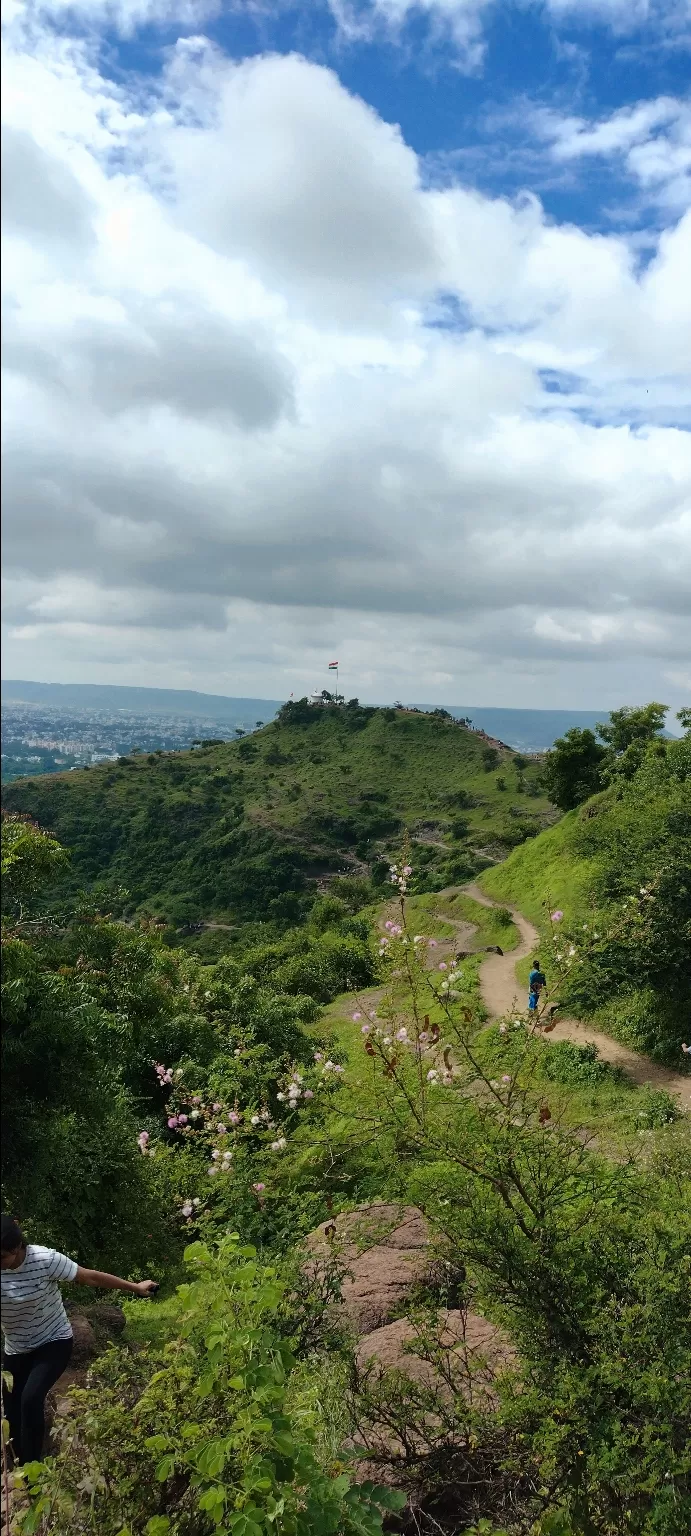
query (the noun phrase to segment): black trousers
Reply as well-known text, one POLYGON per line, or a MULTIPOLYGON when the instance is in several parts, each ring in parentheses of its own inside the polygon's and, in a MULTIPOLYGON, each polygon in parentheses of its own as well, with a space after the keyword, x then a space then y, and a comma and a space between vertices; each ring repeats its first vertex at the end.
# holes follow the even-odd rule
POLYGON ((11 1390, 3 1382, 3 1399, 15 1460, 20 1464, 42 1460, 45 1431, 44 1407, 46 1395, 67 1367, 72 1353, 73 1340, 69 1338, 48 1342, 33 1350, 21 1354, 3 1355, 2 1368, 12 1376, 11 1390))

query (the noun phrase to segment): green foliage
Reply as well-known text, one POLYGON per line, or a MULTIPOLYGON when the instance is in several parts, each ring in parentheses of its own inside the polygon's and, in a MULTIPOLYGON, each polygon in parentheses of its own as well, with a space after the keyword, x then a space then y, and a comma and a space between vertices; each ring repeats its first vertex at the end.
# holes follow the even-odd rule
POLYGON ((607 752, 597 741, 595 735, 591 730, 574 727, 567 732, 563 738, 558 738, 547 757, 543 773, 543 786, 551 801, 563 811, 569 811, 584 801, 601 787, 601 771, 607 752))
POLYGON ((3 914, 23 915, 30 911, 36 898, 48 883, 56 879, 69 863, 69 855, 56 839, 43 831, 26 816, 3 813, 2 822, 1 885, 3 914))
MULTIPOLYGON (((447 804, 468 812, 462 874, 468 878, 480 867, 472 842, 504 848, 515 829, 507 827, 507 808, 520 795, 511 778, 508 792, 500 792, 484 772, 480 737, 444 716, 364 709, 357 705, 315 707, 300 701, 285 707, 277 721, 242 740, 95 766, 88 775, 80 772, 12 783, 3 793, 8 808, 32 814, 71 850, 71 869, 61 880, 60 897, 98 885, 105 897, 118 886, 130 891, 128 911, 161 915, 177 928, 213 918, 234 924, 265 922, 274 933, 303 921, 316 895, 316 883, 345 871, 360 879, 391 860, 392 839, 447 804)), ((431 884, 444 869, 445 851, 432 847, 421 879, 431 884)), ((546 799, 533 801, 541 826, 550 813, 546 799)), ((529 765, 526 780, 535 789, 540 769, 529 765)), ((508 769, 512 756, 506 751, 501 766, 508 769)))
POLYGON ((515 900, 546 931, 546 907, 564 910, 560 931, 565 946, 572 943, 580 953, 584 932, 588 934, 587 954, 582 955, 564 994, 564 1004, 583 1014, 597 1017, 622 1039, 660 1059, 679 1064, 681 1024, 691 1013, 691 738, 653 744, 631 780, 622 780, 588 802, 497 867, 482 874, 482 883, 492 895, 515 900))
POLYGON ((236 1536, 379 1536, 384 1511, 395 1511, 404 1501, 396 1492, 367 1483, 356 1486, 342 1464, 322 1465, 316 1453, 317 1432, 303 1414, 291 1413, 290 1387, 297 1360, 286 1329, 285 1286, 275 1268, 261 1264, 254 1249, 227 1235, 214 1250, 196 1242, 184 1255, 193 1279, 178 1289, 169 1345, 132 1354, 113 1349, 94 1371, 94 1386, 78 1394, 80 1436, 64 1435, 64 1449, 54 1463, 27 1469, 34 1506, 21 1529, 32 1532, 38 1513, 44 1532, 99 1532, 101 1536, 122 1536, 123 1531, 146 1531, 151 1536, 211 1536, 215 1532, 236 1536))

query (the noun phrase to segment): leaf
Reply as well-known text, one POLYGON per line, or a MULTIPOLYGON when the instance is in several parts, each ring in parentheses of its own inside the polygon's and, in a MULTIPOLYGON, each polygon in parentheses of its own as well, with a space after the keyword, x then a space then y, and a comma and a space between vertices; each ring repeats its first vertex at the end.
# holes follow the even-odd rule
POLYGON ((168 1517, 164 1515, 156 1515, 149 1519, 145 1528, 145 1536, 167 1536, 171 1529, 170 1521, 168 1517))
POLYGON ((167 1454, 161 1459, 156 1467, 155 1472, 156 1479, 160 1482, 164 1482, 173 1474, 175 1467, 175 1454, 167 1454))

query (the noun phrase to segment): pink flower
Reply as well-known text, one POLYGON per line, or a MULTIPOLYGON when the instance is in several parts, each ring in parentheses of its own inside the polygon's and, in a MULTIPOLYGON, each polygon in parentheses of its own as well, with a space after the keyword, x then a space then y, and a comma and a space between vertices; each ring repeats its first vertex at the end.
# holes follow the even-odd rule
POLYGON ((229 1123, 234 1126, 240 1123, 241 1117, 239 1113, 235 1111, 231 1111, 228 1116, 229 1123))
POLYGON ((193 1212, 193 1207, 191 1202, 186 1202, 182 1207, 182 1215, 187 1218, 191 1216, 193 1212))
POLYGON ((391 930, 392 929, 394 925, 393 925, 392 921, 388 920, 390 921, 385 922, 384 926, 387 930, 391 930))
POLYGON ((372 1027, 370 1023, 366 1023, 361 1026, 361 1034, 366 1035, 370 1033, 372 1027))
POLYGON ((501 1079, 503 1083, 510 1083, 511 1079, 510 1075, 504 1074, 501 1079))
POLYGON ((218 1122, 217 1129, 218 1134, 223 1135, 227 1133, 227 1128, 225 1124, 219 1123, 218 1122))
POLYGON ((314 1052, 314 1058, 315 1062, 319 1062, 323 1061, 324 1057, 323 1058, 323 1053, 319 1052, 314 1052))
MULTIPOLYGON (((139 1134, 137 1139, 141 1143, 145 1144, 149 1141, 150 1137, 149 1133, 145 1130, 142 1130, 139 1134)), ((687 1049, 684 1046, 683 1049, 687 1049)))
POLYGON ((180 1114, 178 1117, 178 1125, 184 1125, 188 1123, 188 1117, 184 1114, 180 1114))
POLYGON ((257 1182, 252 1185, 252 1189, 256 1194, 260 1194, 264 1192, 265 1188, 265 1184, 261 1182, 257 1182))
POLYGON ((551 920, 554 922, 558 922, 562 920, 564 915, 563 910, 556 910, 551 913, 551 920))
POLYGON ((412 867, 408 865, 404 866, 402 871, 405 876, 408 876, 412 874, 412 867))
POLYGON ((407 1042, 408 1037, 406 1028, 402 1027, 396 1034, 396 1040, 403 1043, 407 1042))
POLYGON ((312 1099, 315 1095, 311 1089, 305 1089, 303 1096, 306 1100, 312 1099))
POLYGON ((429 947, 437 947, 437 943, 438 942, 433 939, 431 939, 427 942, 429 942, 429 947))
POLYGON ((362 1015, 360 1012, 355 1012, 352 1016, 353 1021, 357 1022, 361 1019, 362 1015))
POLYGON ((439 970, 445 970, 447 969, 447 965, 446 963, 442 961, 439 965, 439 970))
POLYGON ((174 1116, 169 1118, 168 1119, 167 1124, 170 1129, 176 1128, 178 1124, 178 1119, 174 1116))
POLYGON ((214 1103, 212 1106, 213 1112, 217 1112, 221 1110, 222 1106, 220 1103, 214 1103))

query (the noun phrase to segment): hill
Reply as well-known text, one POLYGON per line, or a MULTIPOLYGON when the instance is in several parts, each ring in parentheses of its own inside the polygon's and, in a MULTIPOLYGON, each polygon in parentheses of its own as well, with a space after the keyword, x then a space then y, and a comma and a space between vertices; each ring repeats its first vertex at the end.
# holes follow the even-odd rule
POLYGON ((283 706, 277 721, 239 742, 212 744, 184 753, 150 753, 50 777, 15 781, 3 792, 6 808, 28 813, 72 851, 71 885, 101 886, 110 901, 117 886, 128 887, 131 908, 157 913, 176 923, 193 923, 214 917, 229 922, 300 919, 320 882, 340 872, 372 876, 376 886, 387 882, 389 855, 407 831, 416 841, 415 864, 420 889, 434 889, 468 876, 546 826, 555 813, 538 788, 539 768, 445 716, 351 706, 318 708, 301 703, 283 706))
POLYGON ((561 912, 557 950, 580 944, 585 929, 596 941, 587 966, 576 965, 564 1000, 573 1010, 597 1020, 606 1031, 659 1059, 679 1063, 681 1039, 688 1038, 691 1019, 691 734, 679 741, 653 741, 641 765, 630 779, 618 778, 604 792, 594 795, 528 844, 515 850, 505 863, 482 874, 482 885, 492 896, 518 904, 547 937, 550 933, 549 911, 561 912))
POLYGON ((1 685, 2 700, 89 712, 107 710, 124 710, 139 715, 160 714, 234 721, 238 716, 252 721, 274 715, 281 706, 282 701, 212 695, 196 691, 108 685, 46 683, 26 680, 3 679, 1 685))

